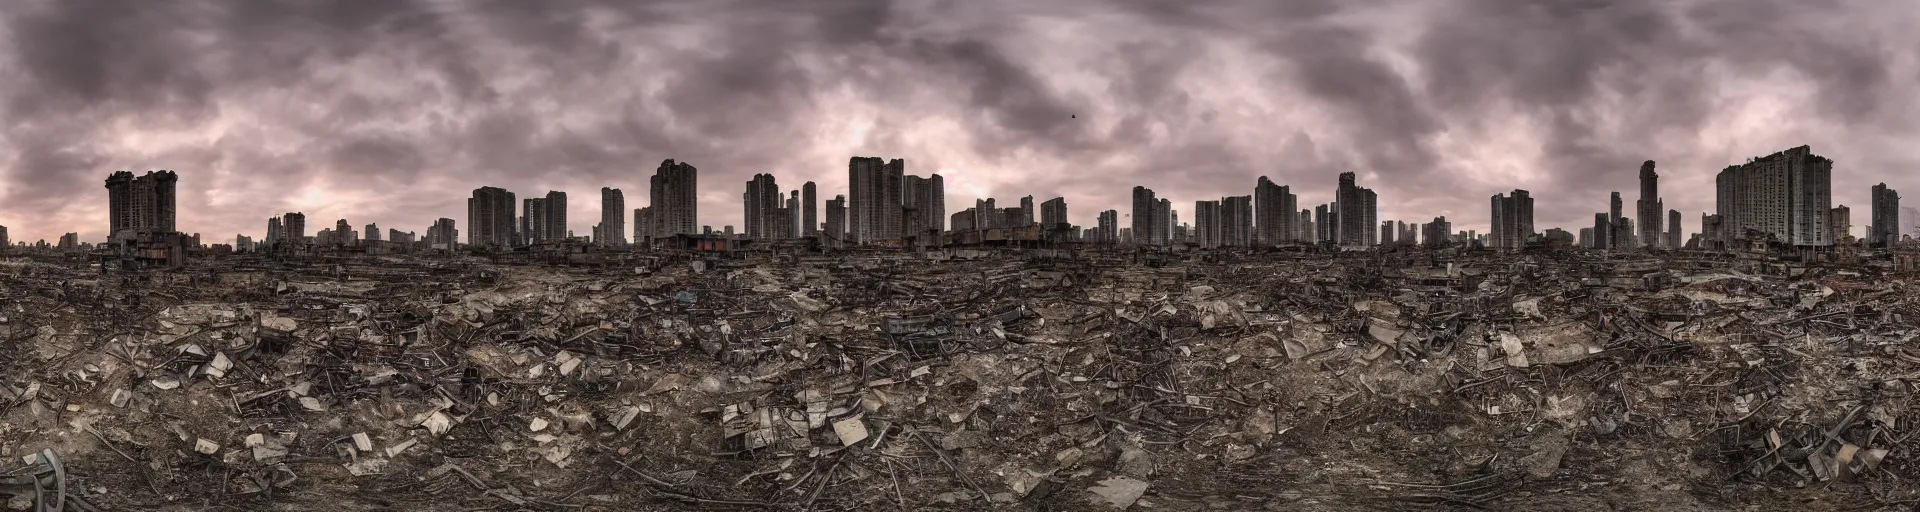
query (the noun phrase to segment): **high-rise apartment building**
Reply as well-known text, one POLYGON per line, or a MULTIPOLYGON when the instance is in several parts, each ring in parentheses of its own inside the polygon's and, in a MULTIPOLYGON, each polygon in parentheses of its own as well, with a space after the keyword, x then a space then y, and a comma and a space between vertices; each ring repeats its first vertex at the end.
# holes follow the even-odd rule
POLYGON ((902 179, 904 175, 904 160, 898 159, 887 161, 877 157, 853 157, 849 164, 849 229, 852 242, 862 244, 874 241, 899 238, 903 224, 902 191, 902 179))
POLYGON ((1040 222, 1043 230, 1050 231, 1070 228, 1072 223, 1068 220, 1067 205, 1063 197, 1058 197, 1045 201, 1040 206, 1040 222))
POLYGON ((1891 249, 1899 242, 1901 233, 1899 220, 1900 210, 1898 192, 1887 187, 1885 183, 1880 183, 1871 189, 1871 215, 1868 240, 1871 247, 1891 249))
POLYGON ((1621 250, 1630 250, 1639 247, 1639 242, 1635 234, 1633 219, 1625 217, 1615 219, 1610 238, 1616 242, 1613 248, 1621 250))
POLYGON ((176 186, 179 178, 173 171, 159 170, 137 177, 128 171, 113 172, 104 184, 109 191, 109 203, 110 237, 126 230, 162 232, 176 232, 176 186))
POLYGON ((1850 208, 1845 205, 1840 205, 1830 209, 1829 220, 1831 231, 1835 237, 1836 242, 1847 240, 1850 236, 1851 225, 1850 214, 1850 208))
POLYGON ((357 234, 352 228, 346 219, 338 219, 333 230, 335 237, 333 244, 337 246, 353 246, 358 244, 357 234))
POLYGON ((1255 238, 1260 245, 1273 245, 1298 240, 1298 230, 1297 197, 1290 192, 1290 186, 1279 186, 1263 175, 1257 181, 1254 193, 1255 223, 1257 234, 1255 238))
POLYGON ((1671 250, 1678 250, 1683 248, 1683 238, 1681 214, 1678 210, 1669 210, 1666 227, 1666 240, 1665 247, 1671 250))
POLYGON ((690 235, 699 234, 698 227, 697 169, 688 163, 667 159, 662 162, 656 170, 656 174, 650 178, 649 201, 652 225, 648 236, 663 238, 684 234, 690 235))
POLYGON ((1154 238, 1152 234, 1157 224, 1154 220, 1156 213, 1159 209, 1158 200, 1155 196, 1154 191, 1143 186, 1135 186, 1132 193, 1132 206, 1130 223, 1131 237, 1136 245, 1151 245, 1154 238))
POLYGON ((1153 228, 1150 244, 1164 246, 1169 245, 1172 239, 1173 213, 1170 200, 1165 198, 1159 198, 1154 208, 1152 222, 1153 228))
POLYGON ((802 236, 807 237, 817 236, 819 229, 817 187, 814 182, 808 181, 801 187, 803 204, 802 223, 802 236))
POLYGON ((548 209, 545 227, 545 239, 552 241, 563 241, 571 237, 571 232, 568 227, 568 200, 565 192, 557 191, 549 191, 545 198, 548 209))
POLYGON ((1611 192, 1609 215, 1607 218, 1607 248, 1624 247, 1625 240, 1621 240, 1615 236, 1615 231, 1612 227, 1618 224, 1618 220, 1622 217, 1623 203, 1619 191, 1611 192))
POLYGON ((1108 244, 1113 244, 1118 243, 1120 239, 1119 232, 1118 214, 1117 210, 1107 210, 1100 213, 1097 217, 1097 222, 1098 242, 1108 244))
POLYGON ((803 225, 803 215, 800 208, 800 195, 798 189, 790 192, 785 205, 785 219, 782 224, 786 235, 781 238, 793 239, 801 237, 804 232, 803 225))
POLYGON ((1337 208, 1334 219, 1336 229, 1333 234, 1337 243, 1344 246, 1371 246, 1377 239, 1377 197, 1372 190, 1357 186, 1354 172, 1344 172, 1339 175, 1335 201, 1337 208))
POLYGON ((1655 161, 1649 160, 1643 163, 1639 171, 1640 197, 1636 204, 1636 221, 1639 226, 1639 241, 1648 248, 1656 248, 1664 246, 1666 237, 1662 226, 1666 210, 1658 193, 1658 176, 1655 170, 1655 161))
POLYGON ((1903 232, 1903 238, 1908 236, 1920 238, 1920 208, 1902 206, 1901 209, 1900 222, 1903 232))
POLYGON ((307 244, 304 214, 300 212, 289 212, 281 216, 281 224, 282 230, 280 238, 281 243, 290 248, 298 248, 307 244))
POLYGON ((1721 216, 1721 232, 1718 238, 1725 241, 1747 239, 1751 233, 1793 246, 1832 246, 1835 234, 1830 230, 1832 160, 1812 154, 1809 146, 1801 146, 1751 160, 1744 164, 1727 167, 1716 176, 1716 213, 1721 216))
POLYGON ((1488 246, 1495 249, 1514 250, 1523 248, 1527 240, 1534 234, 1533 215, 1533 201, 1528 190, 1516 189, 1507 194, 1496 194, 1491 198, 1492 214, 1492 227, 1488 246))
POLYGON ((847 201, 845 195, 837 195, 835 198, 826 202, 826 215, 825 234, 830 241, 837 243, 844 241, 846 236, 847 222, 847 201))
POLYGON ((282 229, 282 222, 281 217, 270 217, 268 221, 267 231, 264 238, 265 245, 270 249, 276 246, 281 239, 282 229))
POLYGON ((1254 243, 1255 232, 1254 199, 1252 195, 1223 197, 1219 202, 1220 244, 1231 247, 1251 247, 1254 243))
POLYGON ((746 190, 743 195, 745 230, 748 238, 756 240, 772 240, 782 238, 780 228, 775 222, 776 211, 782 208, 781 194, 775 178, 772 174, 757 174, 746 185, 746 190))
POLYGON ((1424 246, 1435 248, 1444 248, 1452 245, 1452 225, 1443 215, 1422 226, 1422 241, 1424 246))
POLYGON ((652 236, 651 231, 653 225, 651 221, 651 207, 641 207, 633 210, 633 233, 632 243, 640 245, 650 245, 649 238, 652 236))
POLYGON ((944 180, 940 174, 930 174, 925 180, 923 187, 917 191, 915 206, 925 211, 924 217, 927 223, 919 229, 929 231, 940 232, 946 229, 945 223, 948 217, 946 213, 945 203, 944 180))
POLYGON ((1591 239, 1592 243, 1590 247, 1594 249, 1606 249, 1610 248, 1611 219, 1608 213, 1604 212, 1596 212, 1594 215, 1594 225, 1591 229, 1594 233, 1591 239))
POLYGON ((1222 246, 1221 201, 1213 200, 1203 200, 1195 202, 1194 213, 1194 230, 1192 234, 1192 242, 1203 248, 1212 248, 1222 246))
POLYGON ((1295 233, 1293 240, 1299 242, 1306 242, 1310 243, 1317 242, 1316 236, 1317 228, 1313 214, 1313 210, 1309 209, 1301 209, 1298 214, 1298 218, 1295 225, 1295 233))
POLYGON ((474 189, 468 201, 469 217, 468 244, 475 247, 510 248, 516 245, 515 234, 515 196, 512 192, 496 187, 489 186, 474 189))
POLYGON ((1334 240, 1334 234, 1335 228, 1329 217, 1333 215, 1333 211, 1332 204, 1325 204, 1314 207, 1314 219, 1313 223, 1315 228, 1313 242, 1318 243, 1330 241, 1334 240))
POLYGON ((448 249, 452 249, 456 241, 460 239, 460 230, 454 228, 453 219, 442 217, 433 221, 433 225, 427 228, 427 241, 428 245, 444 246, 448 249))
POLYGON ((626 216, 628 211, 625 205, 623 190, 603 186, 601 190, 601 209, 600 224, 594 236, 595 243, 604 247, 617 247, 626 245, 626 216))
POLYGON ((381 234, 376 223, 370 223, 365 226, 364 236, 364 240, 370 242, 377 241, 381 241, 381 234))
POLYGON ((1034 225, 1036 222, 1035 218, 1036 212, 1035 204, 1033 196, 1029 195, 1021 198, 1020 202, 1021 216, 1021 220, 1016 227, 1024 227, 1034 225))
POLYGON ((928 177, 902 175, 902 195, 901 200, 903 225, 906 232, 902 235, 919 235, 930 231, 934 232, 943 231, 947 217, 944 208, 944 188, 941 175, 935 174, 928 177))

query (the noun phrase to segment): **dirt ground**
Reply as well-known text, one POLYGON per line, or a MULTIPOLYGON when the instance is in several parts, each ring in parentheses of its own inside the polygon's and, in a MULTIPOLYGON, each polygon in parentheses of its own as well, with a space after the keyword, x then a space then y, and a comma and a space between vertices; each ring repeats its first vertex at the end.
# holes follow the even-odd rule
POLYGON ((232 256, 162 273, 110 274, 77 261, 13 259, 0 264, 0 393, 0 492, 14 511, 59 498, 71 510, 1339 510, 1915 510, 1920 501, 1913 388, 1920 379, 1920 295, 1904 277, 1873 268, 1805 267, 1695 255, 1385 251, 1358 254, 1196 252, 1149 259, 1128 251, 997 251, 759 255, 696 262, 691 253, 599 267, 524 266, 473 259, 366 258, 318 263, 232 256))

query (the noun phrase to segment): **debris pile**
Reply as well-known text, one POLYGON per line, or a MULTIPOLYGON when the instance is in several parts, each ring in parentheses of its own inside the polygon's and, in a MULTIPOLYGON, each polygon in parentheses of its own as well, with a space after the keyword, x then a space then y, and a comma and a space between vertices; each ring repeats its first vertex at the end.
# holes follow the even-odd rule
POLYGON ((0 262, 0 380, 6 418, 0 429, 0 492, 13 510, 297 509, 372 510, 566 509, 613 510, 693 508, 1175 510, 1890 508, 1920 502, 1915 382, 1920 382, 1920 294, 1902 277, 1840 266, 1790 269, 1677 254, 1610 258, 1578 253, 1392 252, 1342 254, 1211 252, 1147 257, 1114 251, 969 251, 697 260, 658 258, 636 267, 575 268, 407 258, 368 258, 319 264, 223 257, 170 273, 118 274, 26 260, 0 262))

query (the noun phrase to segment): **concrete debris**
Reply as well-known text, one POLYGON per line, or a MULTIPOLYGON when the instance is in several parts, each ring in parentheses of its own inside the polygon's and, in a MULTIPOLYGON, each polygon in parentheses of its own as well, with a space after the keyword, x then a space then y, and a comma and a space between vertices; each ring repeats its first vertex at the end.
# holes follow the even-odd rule
POLYGON ((1393 250, 1347 253, 1302 246, 1260 251, 989 248, 928 252, 828 251, 784 246, 754 252, 610 252, 569 265, 535 265, 520 256, 293 258, 234 256, 194 262, 182 270, 105 272, 85 261, 13 259, 0 264, 0 336, 23 348, 0 360, 0 397, 10 408, 1 441, 0 489, 33 496, 56 479, 95 509, 388 510, 664 510, 696 508, 1034 510, 1774 509, 1899 507, 1920 501, 1918 384, 1920 297, 1912 269, 1886 263, 1800 264, 1740 253, 1393 250))
POLYGON ((1132 506, 1143 496, 1150 486, 1148 482, 1126 477, 1114 477, 1100 481, 1096 486, 1089 489, 1092 504, 1106 509, 1117 510, 1125 510, 1132 506))

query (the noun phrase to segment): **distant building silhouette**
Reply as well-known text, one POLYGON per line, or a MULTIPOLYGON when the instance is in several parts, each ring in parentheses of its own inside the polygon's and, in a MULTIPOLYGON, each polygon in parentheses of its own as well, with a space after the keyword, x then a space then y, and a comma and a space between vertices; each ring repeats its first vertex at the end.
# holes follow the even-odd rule
POLYGON ((469 229, 467 244, 477 247, 510 248, 516 245, 515 228, 516 219, 515 210, 515 196, 512 192, 496 187, 487 186, 474 189, 468 201, 468 217, 469 229))
POLYGON ((179 178, 173 171, 159 170, 137 177, 128 171, 120 171, 110 174, 105 185, 109 192, 109 237, 117 235, 126 230, 158 232, 176 232, 176 186, 179 178))

